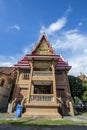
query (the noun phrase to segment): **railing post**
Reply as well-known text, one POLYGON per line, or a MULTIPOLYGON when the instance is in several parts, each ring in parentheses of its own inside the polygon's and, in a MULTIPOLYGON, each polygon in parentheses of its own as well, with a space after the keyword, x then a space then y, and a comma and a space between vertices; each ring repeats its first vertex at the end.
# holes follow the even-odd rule
POLYGON ((46 101, 47 102, 48 101, 53 102, 53 96, 47 96, 35 95, 31 95, 30 101, 46 101))
POLYGON ((53 88, 54 98, 54 102, 56 102, 56 85, 55 72, 55 65, 53 60, 52 63, 52 67, 51 65, 53 77, 53 88))
POLYGON ((27 100, 27 103, 31 102, 30 101, 31 89, 32 85, 32 81, 33 69, 33 61, 32 61, 30 62, 29 62, 31 70, 30 73, 30 81, 28 93, 27 98, 28 96, 27 100))

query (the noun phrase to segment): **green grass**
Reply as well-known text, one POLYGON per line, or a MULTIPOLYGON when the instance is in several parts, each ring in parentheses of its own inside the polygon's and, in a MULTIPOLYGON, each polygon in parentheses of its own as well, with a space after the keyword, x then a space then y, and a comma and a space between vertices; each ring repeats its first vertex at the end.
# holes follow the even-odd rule
POLYGON ((87 112, 83 112, 84 115, 87 116, 87 112))
POLYGON ((48 120, 44 119, 38 120, 31 120, 23 121, 19 119, 20 120, 0 120, 0 124, 9 124, 19 126, 29 126, 27 125, 36 126, 42 126, 55 125, 67 125, 65 126, 69 125, 67 126, 78 125, 76 126, 81 125, 86 125, 86 123, 80 122, 76 122, 68 120, 48 120))

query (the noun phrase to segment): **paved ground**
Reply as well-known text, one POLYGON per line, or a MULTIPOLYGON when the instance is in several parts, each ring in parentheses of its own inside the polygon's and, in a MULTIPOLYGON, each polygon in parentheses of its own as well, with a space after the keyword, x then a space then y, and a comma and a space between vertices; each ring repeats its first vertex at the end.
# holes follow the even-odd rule
MULTIPOLYGON (((37 127, 33 126, 30 126, 20 127, 7 124, 2 125, 4 124, 0 124, 0 130, 87 130, 87 126, 47 126, 43 128, 44 127, 40 127, 36 126, 37 127)), ((84 122, 87 123, 87 116, 85 115, 77 115, 79 116, 67 117, 62 118, 65 120, 65 119, 74 121, 78 122, 82 121, 80 122, 84 122)), ((17 118, 16 118, 14 113, 9 115, 10 114, 4 113, 0 113, 0 120, 17 120, 17 118)))
POLYGON ((8 126, 4 125, 6 126, 0 126, 0 130, 87 130, 87 127, 83 126, 85 127, 81 126, 77 126, 79 127, 73 126, 62 126, 64 127, 60 126, 55 126, 42 128, 40 127, 27 127, 29 126, 25 127, 20 128, 22 127, 15 127, 8 125, 10 126, 6 125, 8 126))
POLYGON ((19 127, 8 125, 0 125, 0 130, 87 130, 87 126, 49 126, 42 128, 43 127, 39 127, 37 126, 38 127, 33 126, 35 127, 28 126, 24 127, 19 127))

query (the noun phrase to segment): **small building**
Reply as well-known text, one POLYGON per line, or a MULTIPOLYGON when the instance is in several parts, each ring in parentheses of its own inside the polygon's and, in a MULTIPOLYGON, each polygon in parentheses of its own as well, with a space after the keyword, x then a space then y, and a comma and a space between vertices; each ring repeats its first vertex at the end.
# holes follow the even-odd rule
POLYGON ((71 101, 71 94, 68 79, 67 73, 71 68, 61 55, 56 55, 50 44, 47 39, 44 33, 36 45, 31 53, 32 54, 26 54, 22 60, 21 60, 16 64, 14 66, 16 70, 17 74, 16 84, 14 89, 13 98, 13 103, 15 99, 15 103, 17 104, 21 104, 24 106, 25 110, 23 116, 34 116, 32 115, 39 116, 56 117, 60 117, 63 115, 74 115, 73 109, 71 101))
POLYGON ((12 75, 12 70, 13 72, 14 67, 0 67, 0 111, 4 112, 5 111, 7 110, 8 102, 10 99, 9 99, 11 92, 13 84, 13 81, 14 79, 12 75))

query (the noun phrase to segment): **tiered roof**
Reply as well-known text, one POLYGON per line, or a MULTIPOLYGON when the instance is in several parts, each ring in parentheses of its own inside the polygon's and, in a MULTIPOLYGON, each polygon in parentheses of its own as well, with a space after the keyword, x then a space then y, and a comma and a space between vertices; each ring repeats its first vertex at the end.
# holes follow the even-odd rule
POLYGON ((14 70, 14 67, 0 67, 0 74, 10 75, 14 70))
POLYGON ((24 59, 21 59, 18 63, 13 66, 18 68, 19 67, 25 67, 23 68, 28 67, 29 67, 29 62, 27 56, 26 55, 22 58, 24 59))
POLYGON ((65 69, 70 70, 71 68, 72 67, 67 64, 69 63, 65 61, 61 55, 60 56, 56 65, 56 68, 59 69, 65 69))
POLYGON ((65 61, 61 55, 56 55, 50 44, 47 39, 45 35, 46 34, 43 34, 39 41, 36 45, 31 53, 32 54, 26 54, 23 58, 23 59, 19 61, 15 66, 14 64, 15 68, 21 67, 19 68, 29 68, 29 59, 33 58, 34 60, 34 58, 43 59, 45 58, 46 60, 50 58, 50 59, 54 59, 58 60, 57 65, 56 63, 56 68, 61 69, 65 69, 69 70, 71 67, 71 65, 70 67, 66 61, 65 61))

